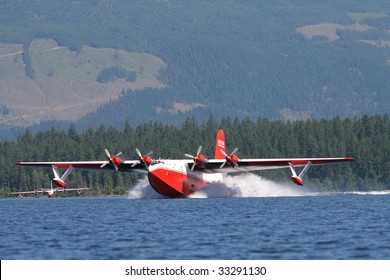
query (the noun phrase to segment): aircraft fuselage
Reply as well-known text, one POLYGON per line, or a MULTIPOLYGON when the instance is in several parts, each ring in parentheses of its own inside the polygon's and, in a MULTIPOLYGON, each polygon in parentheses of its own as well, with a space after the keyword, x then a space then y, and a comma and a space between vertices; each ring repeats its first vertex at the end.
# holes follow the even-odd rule
POLYGON ((221 173, 216 173, 210 174, 197 171, 191 171, 187 165, 179 160, 170 160, 165 162, 163 161, 153 164, 149 166, 148 179, 151 185, 156 191, 165 196, 174 197, 187 196, 203 188, 210 183, 222 181, 223 178, 221 173))

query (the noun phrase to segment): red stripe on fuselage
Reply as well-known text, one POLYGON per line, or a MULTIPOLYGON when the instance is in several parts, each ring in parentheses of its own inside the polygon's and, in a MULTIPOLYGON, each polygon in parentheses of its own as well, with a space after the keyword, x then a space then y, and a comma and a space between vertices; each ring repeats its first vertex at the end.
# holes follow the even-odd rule
POLYGON ((175 197, 186 196, 192 194, 193 192, 202 188, 206 185, 206 181, 193 177, 189 176, 188 177, 186 173, 180 172, 176 170, 164 168, 157 168, 148 173, 148 178, 151 185, 156 191, 163 195, 171 197, 175 197))

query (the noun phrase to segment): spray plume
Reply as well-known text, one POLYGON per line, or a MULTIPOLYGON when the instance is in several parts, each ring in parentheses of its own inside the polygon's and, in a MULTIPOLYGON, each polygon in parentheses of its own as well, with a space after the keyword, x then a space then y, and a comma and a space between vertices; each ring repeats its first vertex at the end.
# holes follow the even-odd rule
MULTIPOLYGON (((237 176, 228 176, 221 182, 211 184, 205 188, 190 195, 189 198, 217 198, 240 197, 272 197, 295 196, 305 196, 310 194, 292 184, 277 183, 263 178, 257 175, 250 173, 248 174, 244 174, 237 176)), ((154 199, 163 198, 163 196, 153 190, 146 178, 142 179, 129 191, 128 196, 129 199, 154 199)))

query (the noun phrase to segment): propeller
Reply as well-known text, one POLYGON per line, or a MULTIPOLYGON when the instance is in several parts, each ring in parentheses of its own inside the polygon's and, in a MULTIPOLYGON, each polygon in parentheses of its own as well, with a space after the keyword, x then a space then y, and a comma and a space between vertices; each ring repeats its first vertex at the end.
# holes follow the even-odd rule
POLYGON ((202 153, 201 155, 202 146, 199 146, 199 147, 197 151, 196 156, 191 155, 186 153, 185 156, 189 158, 193 159, 194 163, 191 168, 191 171, 193 171, 196 165, 197 166, 200 168, 204 167, 207 162, 208 162, 206 158, 202 153))
POLYGON ((138 148, 135 148, 136 152, 139 157, 139 161, 134 163, 133 163, 131 167, 133 167, 138 164, 143 164, 148 172, 149 170, 149 166, 153 161, 151 157, 150 157, 153 153, 153 151, 151 151, 145 155, 142 155, 142 154, 138 148))
POLYGON ((122 152, 120 152, 113 156, 112 157, 107 149, 105 149, 105 152, 109 160, 100 166, 100 168, 102 168, 109 164, 113 166, 117 172, 119 170, 119 166, 122 162, 121 158, 120 157, 122 154, 122 152))
POLYGON ((240 166, 237 163, 239 160, 238 156, 235 154, 238 150, 238 147, 236 147, 232 152, 231 154, 226 154, 226 152, 225 151, 221 149, 220 152, 224 155, 226 159, 225 160, 221 165, 220 168, 223 168, 225 165, 227 163, 234 168, 240 166))

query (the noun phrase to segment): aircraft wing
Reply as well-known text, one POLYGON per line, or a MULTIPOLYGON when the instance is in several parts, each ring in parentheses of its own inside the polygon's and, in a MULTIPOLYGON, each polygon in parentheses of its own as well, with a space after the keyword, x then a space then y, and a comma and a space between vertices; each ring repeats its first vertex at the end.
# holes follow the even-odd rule
POLYGON ((36 190, 32 191, 27 191, 15 192, 11 192, 11 195, 18 195, 33 194, 44 193, 44 191, 42 190, 36 190))
MULTIPOLYGON (((47 168, 54 167, 62 169, 67 169, 71 167, 75 169, 82 170, 95 170, 116 171, 115 167, 107 161, 65 161, 61 162, 16 162, 16 165, 20 165, 34 167, 40 167, 47 168)), ((146 171, 144 165, 138 160, 127 160, 122 162, 118 167, 119 171, 138 172, 145 173, 146 171)))
POLYGON ((278 169, 282 168, 297 167, 304 167, 310 163, 312 165, 319 165, 339 163, 353 161, 356 159, 348 157, 346 158, 302 158, 260 159, 242 159, 238 160, 237 165, 233 166, 229 164, 224 164, 225 160, 218 159, 212 159, 208 160, 208 161, 203 169, 197 168, 194 170, 202 171, 209 173, 223 173, 244 172, 262 170, 278 169))
POLYGON ((79 191, 84 190, 88 190, 91 188, 83 187, 81 188, 71 188, 63 189, 61 190, 70 191, 79 191))
POLYGON ((39 189, 31 191, 27 191, 15 192, 9 193, 12 195, 18 195, 23 197, 25 195, 34 194, 32 195, 48 193, 53 192, 61 192, 76 191, 80 193, 84 190, 89 190, 89 188, 83 187, 81 188, 72 188, 66 189, 62 188, 44 189, 39 189))
POLYGON ((55 188, 55 191, 58 192, 63 192, 74 191, 81 192, 83 190, 88 190, 91 188, 82 187, 84 188, 55 188))

